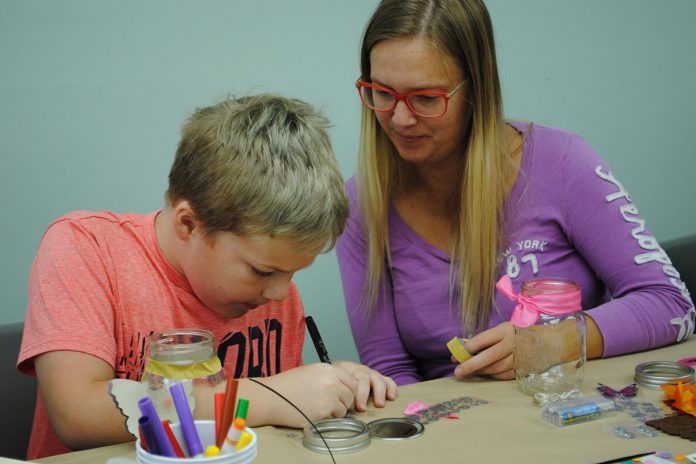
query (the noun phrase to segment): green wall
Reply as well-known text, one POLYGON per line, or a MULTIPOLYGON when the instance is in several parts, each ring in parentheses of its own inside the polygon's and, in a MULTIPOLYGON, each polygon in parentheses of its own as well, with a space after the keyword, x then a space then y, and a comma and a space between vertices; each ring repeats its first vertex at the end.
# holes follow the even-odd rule
MULTIPOLYGON (((28 271, 43 230, 56 217, 75 208, 146 212, 160 207, 181 124, 194 108, 207 105, 227 96, 271 91, 296 96, 324 109, 334 124, 330 133, 345 177, 355 173, 359 104, 353 83, 358 74, 358 49, 361 32, 377 0, 134 1, 70 0, 0 0, 0 197, 3 203, 0 236, 0 324, 24 320, 28 271)), ((693 117, 696 106, 696 0, 488 0, 495 27, 507 115, 566 128, 583 135, 607 161, 628 190, 655 234, 661 241, 696 232, 696 190, 691 179, 696 170, 693 117)), ((314 314, 333 358, 357 358, 345 315, 335 256, 329 253, 296 277, 309 314, 314 314)), ((317 359, 309 342, 305 359, 317 359)))

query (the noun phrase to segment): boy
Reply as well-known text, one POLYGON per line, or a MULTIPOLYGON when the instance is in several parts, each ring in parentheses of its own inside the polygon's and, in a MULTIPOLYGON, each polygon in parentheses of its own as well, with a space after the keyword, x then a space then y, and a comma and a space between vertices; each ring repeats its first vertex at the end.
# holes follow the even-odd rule
MULTIPOLYGON (((180 327, 196 327, 212 331, 219 342, 218 351, 227 377, 266 377, 261 381, 285 394, 312 419, 343 416, 352 405, 364 411, 371 389, 376 406, 396 397, 395 382, 363 366, 349 362, 302 366, 301 355, 304 333, 304 313, 298 292, 291 279, 295 272, 310 265, 318 253, 332 248, 346 221, 348 207, 343 184, 325 128, 329 122, 301 101, 270 95, 260 95, 226 101, 195 112, 185 126, 170 174, 164 209, 145 215, 79 211, 61 217, 47 228, 32 267, 24 337, 18 363, 19 370, 37 376, 40 391, 28 455, 29 459, 80 449, 133 440, 125 428, 124 418, 107 392, 109 379, 140 379, 144 341, 151 332, 180 327), (270 336, 278 348, 260 357, 259 352, 265 338, 270 336)), ((238 395, 249 398, 254 410, 249 419, 251 427, 268 424, 302 427, 305 421, 296 411, 262 387, 242 378, 238 395)), ((197 417, 211 414, 212 394, 209 403, 196 406, 197 417)))

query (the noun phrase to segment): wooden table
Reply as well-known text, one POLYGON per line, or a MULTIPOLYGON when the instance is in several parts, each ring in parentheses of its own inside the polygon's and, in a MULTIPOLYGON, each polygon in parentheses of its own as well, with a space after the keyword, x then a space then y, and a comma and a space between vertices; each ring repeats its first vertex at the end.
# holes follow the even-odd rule
MULTIPOLYGON (((536 463, 540 462, 591 463, 652 450, 689 454, 696 452, 696 443, 659 432, 656 438, 621 439, 611 432, 618 424, 634 422, 624 411, 602 419, 561 428, 557 428, 543 421, 540 409, 532 404, 531 398, 520 391, 514 381, 507 382, 476 378, 460 381, 450 377, 400 388, 399 398, 382 409, 371 408, 368 412, 354 415, 367 422, 384 417, 401 417, 406 406, 413 401, 420 401, 431 405, 462 397, 471 397, 489 402, 459 412, 459 419, 441 419, 427 424, 424 435, 414 439, 399 441, 373 440, 368 449, 350 454, 335 455, 337 463, 361 463, 386 462, 395 463, 485 463, 536 463)), ((633 382, 634 367, 641 362, 660 360, 676 360, 696 355, 696 337, 686 342, 656 350, 607 359, 593 360, 588 363, 583 389, 585 395, 593 395, 598 382, 620 388, 633 382)), ((302 431, 268 426, 255 429, 259 436, 258 463, 331 463, 329 455, 312 452, 302 447, 302 431)), ((103 463, 114 456, 135 459, 134 445, 130 443, 66 454, 38 460, 43 463, 103 463)), ((661 391, 639 388, 635 401, 653 403, 668 411, 660 401, 661 391)))

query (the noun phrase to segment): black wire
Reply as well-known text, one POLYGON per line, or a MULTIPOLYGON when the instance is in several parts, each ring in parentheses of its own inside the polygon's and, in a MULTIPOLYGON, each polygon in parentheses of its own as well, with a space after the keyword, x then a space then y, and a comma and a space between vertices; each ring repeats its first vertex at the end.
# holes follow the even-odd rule
POLYGON ((319 435, 323 442, 331 458, 333 463, 336 464, 334 457, 328 444, 325 440, 323 436, 316 426, 297 406, 284 396, 280 393, 267 385, 256 380, 252 378, 247 379, 269 390, 278 396, 289 404, 303 416, 313 427, 315 432, 319 435))

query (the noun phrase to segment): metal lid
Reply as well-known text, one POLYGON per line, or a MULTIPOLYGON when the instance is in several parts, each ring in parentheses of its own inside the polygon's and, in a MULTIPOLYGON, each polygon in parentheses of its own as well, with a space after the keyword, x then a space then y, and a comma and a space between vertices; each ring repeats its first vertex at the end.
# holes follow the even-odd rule
POLYGON ((689 366, 675 362, 669 361, 652 361, 639 364, 635 368, 635 381, 641 386, 653 389, 660 389, 660 385, 681 383, 686 384, 692 384, 694 380, 694 369, 689 366))
POLYGON ((402 417, 400 418, 389 418, 379 419, 368 423, 368 427, 371 438, 390 440, 401 440, 418 437, 423 434, 425 429, 422 423, 413 419, 402 417))
POLYGON ((303 444, 305 448, 315 452, 328 453, 327 444, 332 453, 339 454, 356 452, 366 448, 370 443, 370 435, 367 424, 359 420, 346 418, 323 420, 315 423, 316 429, 310 424, 304 428, 303 444), (317 429, 321 434, 317 433, 317 429))

